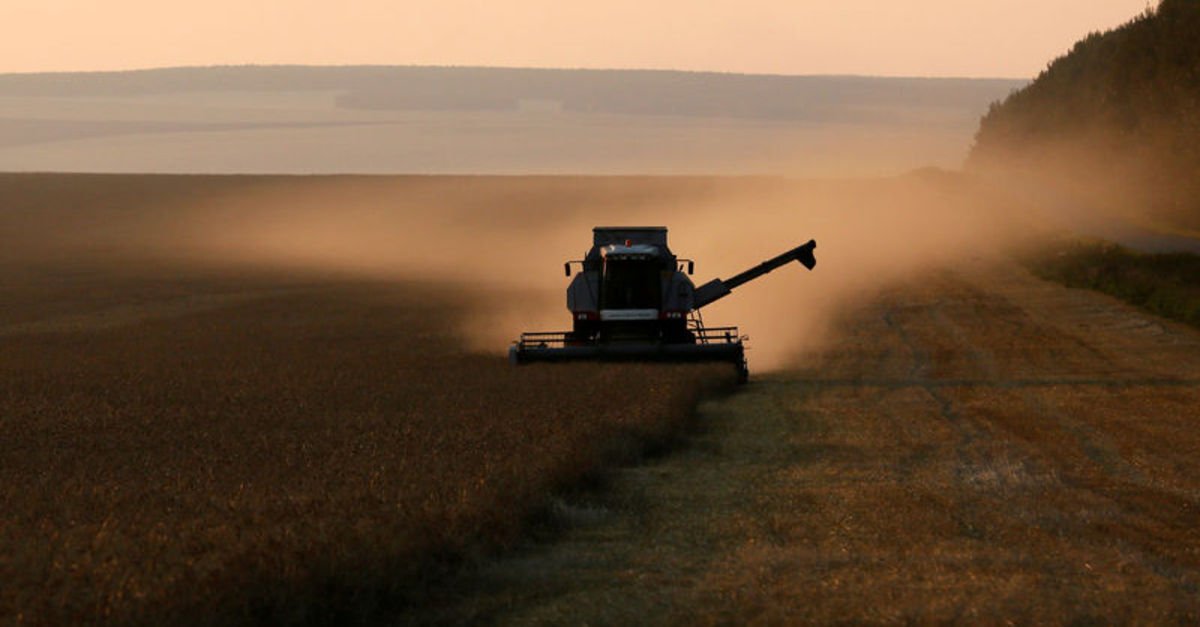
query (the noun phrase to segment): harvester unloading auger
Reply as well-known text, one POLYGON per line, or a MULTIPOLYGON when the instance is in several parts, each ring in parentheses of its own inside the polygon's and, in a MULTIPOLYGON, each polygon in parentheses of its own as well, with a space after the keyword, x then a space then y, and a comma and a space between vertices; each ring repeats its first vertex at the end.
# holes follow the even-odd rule
POLYGON ((732 290, 794 260, 811 270, 816 264, 813 240, 725 280, 715 279, 696 288, 690 279, 695 263, 690 259, 679 259, 668 249, 666 227, 595 227, 593 245, 583 260, 565 262, 565 274, 570 277, 572 263, 583 266, 567 288, 567 306, 573 317, 572 331, 523 333, 510 349, 509 358, 514 364, 582 360, 665 361, 725 361, 734 365, 742 382, 748 377, 744 339, 735 327, 704 327, 700 309, 730 294, 732 290))

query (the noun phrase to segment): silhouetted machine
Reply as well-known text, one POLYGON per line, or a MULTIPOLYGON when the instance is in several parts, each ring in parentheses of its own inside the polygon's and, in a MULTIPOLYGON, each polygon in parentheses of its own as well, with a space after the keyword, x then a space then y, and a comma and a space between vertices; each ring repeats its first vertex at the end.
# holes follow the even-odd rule
POLYGON ((734 364, 742 381, 748 377, 744 340, 735 327, 704 327, 700 309, 730 294, 732 290, 794 260, 811 270, 816 265, 813 240, 728 279, 715 279, 696 288, 688 276, 694 271, 694 261, 677 258, 668 248, 666 227, 595 227, 593 246, 582 261, 567 261, 563 268, 569 277, 573 263, 583 267, 567 288, 567 306, 574 318, 572 331, 523 333, 510 349, 509 360, 516 364, 543 361, 598 360, 663 361, 724 361, 734 364))

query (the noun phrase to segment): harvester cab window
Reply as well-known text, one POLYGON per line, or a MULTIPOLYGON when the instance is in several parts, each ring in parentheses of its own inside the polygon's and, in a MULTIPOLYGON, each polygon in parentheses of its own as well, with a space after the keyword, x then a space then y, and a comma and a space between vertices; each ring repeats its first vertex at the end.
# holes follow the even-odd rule
POLYGON ((651 260, 630 260, 608 259, 605 263, 601 305, 601 309, 660 309, 662 298, 658 263, 651 260))

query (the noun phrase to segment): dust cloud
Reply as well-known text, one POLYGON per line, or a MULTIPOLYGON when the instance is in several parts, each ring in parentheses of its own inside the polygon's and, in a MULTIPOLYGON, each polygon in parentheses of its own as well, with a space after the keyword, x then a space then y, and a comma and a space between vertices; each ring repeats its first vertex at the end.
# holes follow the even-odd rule
MULTIPOLYGON (((1162 248, 1153 235, 1200 239, 1200 213, 1195 200, 1200 197, 1200 178, 1195 176, 1195 164, 1200 161, 1196 147, 1182 147, 1178 128, 1145 112, 1139 121, 1140 136, 1104 123, 1095 122, 1058 137, 992 137, 972 151, 965 170, 982 188, 1007 195, 1013 211, 1021 211, 1027 221, 1048 228, 1102 238, 1148 252, 1170 252, 1180 241, 1162 248)), ((1200 250, 1200 242, 1182 242, 1184 250, 1200 250)))
POLYGON ((668 225, 673 252, 696 261, 695 283, 728 276, 811 239, 817 239, 818 266, 813 273, 794 263, 741 288, 703 311, 709 325, 737 325, 751 337, 751 366, 758 371, 788 367, 830 338, 831 325, 842 309, 894 282, 965 258, 1002 253, 1020 232, 958 175, 933 171, 888 179, 807 181, 776 178, 439 177, 282 179, 223 198, 205 199, 181 214, 187 217, 150 227, 146 237, 164 244, 158 252, 197 263, 237 264, 386 280, 414 280, 455 286, 474 301, 473 313, 463 325, 472 349, 500 354, 521 331, 566 329, 569 325, 562 262, 581 258, 590 245, 592 226, 628 224, 668 225))

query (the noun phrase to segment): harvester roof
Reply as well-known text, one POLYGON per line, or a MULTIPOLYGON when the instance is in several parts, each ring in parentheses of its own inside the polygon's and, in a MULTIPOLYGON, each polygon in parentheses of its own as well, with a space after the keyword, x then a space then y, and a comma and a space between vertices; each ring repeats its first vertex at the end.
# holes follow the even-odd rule
POLYGON ((613 245, 628 245, 638 244, 656 246, 667 249, 667 228, 660 226, 608 226, 593 228, 594 236, 593 246, 598 247, 613 245))

